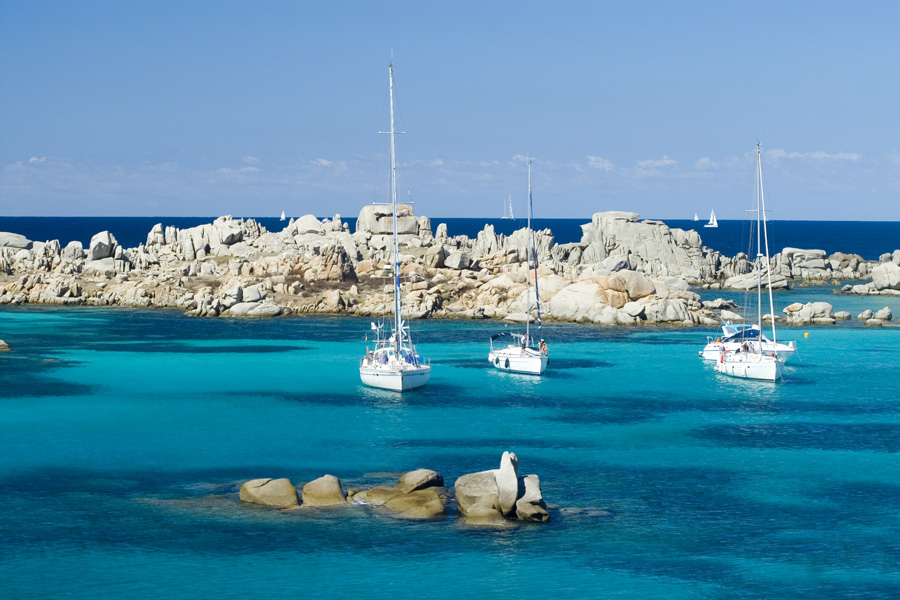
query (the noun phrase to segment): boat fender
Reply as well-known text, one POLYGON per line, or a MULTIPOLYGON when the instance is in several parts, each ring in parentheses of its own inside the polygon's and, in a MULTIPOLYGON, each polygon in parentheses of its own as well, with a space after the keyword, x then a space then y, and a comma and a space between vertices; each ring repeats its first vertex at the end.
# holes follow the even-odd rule
POLYGON ((509 369, 508 368, 510 367, 510 363, 508 357, 505 361, 505 368, 509 369))

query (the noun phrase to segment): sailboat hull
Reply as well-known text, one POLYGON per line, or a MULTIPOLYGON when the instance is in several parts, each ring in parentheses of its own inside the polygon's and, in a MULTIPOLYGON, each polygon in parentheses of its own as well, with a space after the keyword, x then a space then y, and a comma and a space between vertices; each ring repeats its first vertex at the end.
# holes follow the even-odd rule
POLYGON ((723 354, 715 365, 715 371, 732 377, 775 382, 782 379, 783 361, 778 360, 777 357, 764 354, 744 353, 738 353, 734 355, 723 354))
POLYGON ((362 383, 368 386, 397 392, 401 392, 424 386, 429 381, 431 369, 429 365, 422 365, 408 369, 386 368, 371 367, 373 368, 360 367, 360 376, 362 383))
POLYGON ((535 375, 541 375, 546 369, 549 359, 548 355, 530 348, 523 350, 519 346, 503 349, 489 351, 488 360, 497 370, 535 375))

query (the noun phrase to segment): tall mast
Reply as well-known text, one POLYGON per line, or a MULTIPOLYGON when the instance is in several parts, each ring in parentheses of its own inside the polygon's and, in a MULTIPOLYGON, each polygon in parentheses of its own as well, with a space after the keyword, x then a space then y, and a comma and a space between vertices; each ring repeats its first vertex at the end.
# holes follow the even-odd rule
MULTIPOLYGON (((774 307, 771 274, 771 263, 769 258, 769 254, 767 234, 767 221, 765 211, 765 204, 761 171, 760 145, 758 142, 757 147, 757 163, 758 163, 760 194, 759 194, 762 212, 763 239, 765 244, 765 252, 767 271, 768 292, 770 304, 770 309, 772 317, 772 342, 777 343, 776 337, 774 307)), ((760 328, 762 328, 762 323, 760 320, 760 328)))
POLYGON ((756 229, 757 235, 757 253, 756 257, 757 265, 757 283, 758 299, 757 303, 758 311, 758 322, 761 330, 763 326, 762 316, 761 291, 761 275, 762 259, 761 234, 761 221, 762 217, 761 210, 762 186, 761 169, 759 145, 757 145, 756 196, 757 204, 756 208, 757 218, 757 225, 756 229))
MULTIPOLYGON (((530 305, 530 286, 531 256, 532 248, 530 243, 526 248, 526 332, 523 346, 530 344, 530 322, 531 318, 530 305)), ((531 221, 532 215, 531 200, 532 196, 531 175, 531 167, 532 161, 528 160, 528 205, 527 228, 527 240, 531 235, 531 221)))
POLYGON ((390 99, 390 139, 391 161, 391 195, 392 211, 394 286, 394 344, 396 355, 399 356, 402 333, 399 256, 397 198, 396 164, 395 153, 395 131, 393 97, 393 74, 391 61, 389 65, 390 99))
POLYGON ((533 201, 530 182, 530 167, 529 170, 529 228, 531 236, 531 243, 532 257, 534 262, 533 267, 533 271, 535 282, 536 320, 538 331, 538 338, 542 337, 541 327, 542 329, 541 317, 540 296, 539 291, 538 274, 539 262, 536 249, 536 236, 535 231, 531 228, 530 223, 533 213, 533 201))

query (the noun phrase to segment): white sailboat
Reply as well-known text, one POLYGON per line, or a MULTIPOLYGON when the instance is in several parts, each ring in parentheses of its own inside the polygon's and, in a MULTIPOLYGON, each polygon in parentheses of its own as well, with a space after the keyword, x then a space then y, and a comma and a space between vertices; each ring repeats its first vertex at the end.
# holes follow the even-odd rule
MULTIPOLYGON (((776 381, 782 379, 782 369, 784 361, 780 360, 776 352, 766 350, 759 334, 754 339, 750 336, 745 337, 736 351, 722 350, 715 364, 715 371, 730 376, 757 380, 776 381)), ((765 208, 761 169, 760 147, 757 143, 756 207, 757 219, 756 243, 757 299, 757 322, 762 325, 762 259, 765 258, 765 265, 768 288, 770 314, 774 315, 774 305, 771 284, 771 263, 769 257, 765 208), (764 246, 765 254, 760 251, 764 246)), ((777 343, 774 318, 772 320, 772 343, 777 343)))
POLYGON ((285 221, 286 220, 286 216, 284 211, 282 211, 280 219, 281 221, 285 221))
POLYGON ((509 196, 508 203, 504 207, 504 213, 501 219, 514 219, 512 202, 510 194, 509 196))
MULTIPOLYGON (((714 210, 712 210, 711 213, 710 219, 708 223, 704 225, 704 227, 713 228, 718 227, 718 225, 714 210)), ((697 220, 696 217, 695 220, 697 220)))
POLYGON ((390 108, 391 191, 393 242, 393 320, 391 334, 387 334, 385 321, 370 324, 374 335, 374 350, 370 351, 368 347, 365 355, 360 362, 360 377, 363 384, 373 387, 400 392, 424 386, 430 378, 431 368, 416 352, 410 336, 409 327, 403 321, 401 313, 401 302, 398 225, 397 193, 393 93, 393 71, 391 62, 389 70, 390 108))
POLYGON ((699 217, 695 211, 695 213, 693 219, 694 222, 699 221, 699 217))
POLYGON ((699 353, 699 357, 704 360, 718 360, 724 351, 733 352, 739 350, 744 342, 750 340, 759 340, 762 344, 762 350, 765 354, 774 352, 781 361, 786 362, 796 351, 796 344, 792 341, 786 343, 774 342, 765 337, 758 324, 748 324, 725 322, 722 326, 722 334, 715 339, 708 337, 706 346, 699 353))
POLYGON ((528 219, 527 230, 531 244, 528 250, 526 263, 529 273, 526 274, 526 326, 524 334, 510 334, 505 332, 492 336, 488 359, 495 368, 505 371, 537 375, 541 375, 547 367, 549 358, 547 346, 541 336, 540 300, 537 275, 538 263, 536 252, 535 234, 531 227, 532 212, 531 161, 528 161, 528 219), (539 343, 535 344, 531 332, 531 305, 530 280, 533 271, 534 276, 537 317, 536 321, 539 343), (495 347, 494 342, 508 336, 512 338, 511 342, 504 344, 500 343, 495 347))

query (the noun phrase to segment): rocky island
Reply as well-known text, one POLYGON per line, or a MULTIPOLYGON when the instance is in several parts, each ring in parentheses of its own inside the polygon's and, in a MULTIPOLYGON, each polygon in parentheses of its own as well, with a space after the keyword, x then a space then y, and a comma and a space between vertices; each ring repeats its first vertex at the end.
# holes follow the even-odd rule
MULTIPOLYGON (((156 224, 137 248, 123 248, 108 230, 94 235, 87 249, 77 240, 62 247, 57 239, 38 243, 15 233, 0 233, 0 304, 45 304, 176 308, 195 316, 270 317, 294 314, 382 315, 392 307, 390 245, 392 221, 389 207, 370 205, 362 207, 353 233, 339 215, 322 221, 310 214, 288 222, 281 232, 269 232, 252 219, 219 218, 211 223, 185 229, 156 224)), ((549 228, 536 232, 541 313, 548 320, 611 325, 662 324, 714 326, 722 309, 734 308, 725 301, 702 302, 696 288, 741 290, 756 284, 752 258, 741 252, 731 258, 703 245, 699 233, 670 227, 660 220, 641 220, 637 212, 598 212, 582 228, 581 242, 558 244, 549 228)), ((490 318, 525 321, 526 277, 533 277, 525 263, 528 236, 525 228, 504 236, 488 224, 475 237, 449 236, 445 223, 433 229, 429 217, 414 215, 409 205, 399 205, 398 215, 404 311, 409 318, 439 317, 490 318)), ((900 295, 900 249, 871 262, 852 254, 786 248, 772 257, 773 288, 857 281, 842 288, 843 293, 900 295)), ((794 307, 788 314, 794 321, 806 315, 809 323, 823 315, 794 307)))

